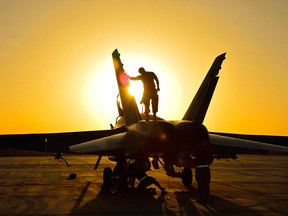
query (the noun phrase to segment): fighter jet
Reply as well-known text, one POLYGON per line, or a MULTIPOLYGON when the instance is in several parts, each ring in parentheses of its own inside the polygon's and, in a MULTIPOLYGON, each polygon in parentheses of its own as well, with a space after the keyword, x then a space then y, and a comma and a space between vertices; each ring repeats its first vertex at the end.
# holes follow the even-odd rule
MULTIPOLYGON (((196 150, 196 146, 201 140, 205 140, 212 144, 214 152, 214 157, 221 158, 236 158, 236 154, 258 151, 288 152, 287 147, 260 142, 230 137, 213 133, 209 133, 203 122, 215 89, 219 78, 219 74, 222 64, 226 57, 226 52, 215 58, 213 63, 191 103, 182 119, 178 120, 165 120, 159 117, 155 120, 146 121, 144 114, 140 113, 134 96, 129 93, 129 78, 125 71, 119 52, 115 49, 112 55, 119 92, 116 103, 119 115, 116 120, 116 124, 111 126, 110 130, 46 134, 4 135, 0 135, 0 147, 16 148, 40 151, 57 152, 56 157, 61 157, 61 153, 70 152, 80 154, 88 154, 99 155, 95 168, 99 165, 102 156, 109 156, 109 159, 116 162, 118 168, 126 169, 130 163, 135 164, 144 172, 150 169, 151 165, 157 169, 160 163, 166 171, 167 175, 180 177, 185 186, 191 185, 193 178, 191 169, 195 166, 193 158, 196 150), (175 171, 175 168, 181 169, 181 173, 175 171)), ((104 172, 104 180, 111 177, 106 174, 112 172, 104 172)))
MULTIPOLYGON (((71 146, 70 147, 71 152, 78 153, 87 153, 114 156, 113 159, 117 162, 123 158, 130 160, 137 164, 144 172, 150 169, 150 162, 149 158, 152 158, 152 163, 155 169, 159 167, 158 162, 162 164, 168 175, 177 176, 181 177, 185 186, 189 186, 192 181, 192 173, 191 168, 194 167, 193 156, 196 150, 196 145, 203 139, 211 143, 215 148, 215 155, 221 155, 221 147, 240 148, 246 151, 253 148, 267 150, 288 150, 287 148, 261 143, 250 141, 224 137, 219 135, 209 134, 207 128, 202 124, 219 78, 218 74, 225 57, 226 53, 219 55, 214 61, 199 89, 183 117, 182 120, 169 121, 159 118, 155 121, 144 121, 144 115, 140 115, 134 96, 129 93, 129 78, 124 69, 124 65, 121 61, 117 48, 112 54, 116 77, 119 90, 119 99, 117 106, 120 118, 116 123, 115 128, 125 128, 125 131, 117 134, 71 146), (183 168, 182 175, 177 175, 174 168, 175 166, 183 168)), ((235 158, 235 156, 231 155, 230 156, 235 158)))

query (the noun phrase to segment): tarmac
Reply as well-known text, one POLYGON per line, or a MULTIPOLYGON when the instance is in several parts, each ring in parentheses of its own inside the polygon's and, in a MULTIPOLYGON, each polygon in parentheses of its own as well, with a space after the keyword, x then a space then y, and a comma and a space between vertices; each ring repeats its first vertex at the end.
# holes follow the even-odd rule
POLYGON ((0 215, 111 215, 115 216, 124 215, 178 215, 182 216, 189 215, 201 216, 206 215, 227 215, 279 216, 288 215, 288 156, 264 155, 239 155, 240 162, 233 160, 215 160, 211 167, 212 178, 211 183, 211 194, 214 201, 202 204, 196 202, 197 194, 197 182, 193 179, 192 187, 188 189, 183 186, 181 179, 166 176, 164 169, 157 170, 151 169, 148 174, 156 178, 162 186, 166 187, 167 194, 161 194, 160 190, 156 188, 156 194, 145 192, 141 193, 136 191, 112 193, 101 189, 104 168, 108 166, 112 167, 116 164, 103 157, 97 170, 93 170, 98 156, 70 155, 64 157, 72 167, 66 166, 63 160, 55 160, 52 156, 16 157, 0 157, 0 215), (70 174, 78 174, 75 179, 69 178, 70 174))

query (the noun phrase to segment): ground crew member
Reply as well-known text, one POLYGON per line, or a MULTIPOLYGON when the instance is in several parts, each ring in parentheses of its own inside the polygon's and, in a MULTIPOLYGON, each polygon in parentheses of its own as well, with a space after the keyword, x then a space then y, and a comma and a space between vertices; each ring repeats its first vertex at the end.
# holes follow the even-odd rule
POLYGON ((135 178, 139 180, 139 184, 137 185, 137 189, 141 191, 143 191, 147 189, 147 187, 153 184, 158 187, 161 191, 163 193, 165 193, 165 188, 161 186, 159 182, 154 178, 150 176, 149 176, 144 172, 143 172, 138 168, 134 165, 136 164, 130 164, 128 170, 129 168, 129 174, 135 178))
POLYGON ((197 145, 197 147, 195 157, 195 162, 196 166, 195 177, 196 180, 198 185, 198 189, 199 197, 197 200, 199 202, 204 202, 208 201, 210 190, 210 181, 211 177, 210 173, 210 169, 209 165, 213 162, 212 147, 210 143, 206 139, 202 139, 197 145))
POLYGON ((130 80, 141 80, 143 84, 144 90, 142 99, 140 103, 143 103, 145 107, 145 111, 146 121, 149 121, 149 117, 150 109, 149 110, 150 105, 150 101, 151 99, 152 103, 153 120, 156 121, 156 114, 158 110, 158 104, 159 98, 157 92, 160 91, 159 82, 158 78, 155 74, 154 72, 148 72, 142 67, 140 67, 138 71, 142 75, 140 75, 136 77, 129 77, 130 80), (154 81, 156 81, 156 87, 154 81))

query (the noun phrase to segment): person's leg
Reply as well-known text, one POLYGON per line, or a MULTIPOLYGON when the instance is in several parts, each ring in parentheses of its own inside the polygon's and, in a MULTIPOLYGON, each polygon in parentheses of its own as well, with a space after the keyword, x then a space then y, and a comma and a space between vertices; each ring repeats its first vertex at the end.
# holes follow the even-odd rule
POLYGON ((145 107, 145 113, 144 111, 145 115, 145 120, 148 121, 149 121, 149 117, 150 109, 149 110, 150 103, 150 99, 147 95, 143 95, 142 100, 143 103, 145 107))
POLYGON ((157 92, 154 96, 153 94, 152 101, 152 108, 153 116, 153 120, 156 121, 156 113, 158 112, 158 108, 159 98, 157 92))
POLYGON ((211 177, 210 170, 209 166, 206 170, 205 168, 205 187, 204 189, 205 197, 204 197, 207 202, 208 200, 208 199, 210 192, 210 183, 211 177))
POLYGON ((149 177, 152 183, 159 188, 162 192, 165 191, 165 188, 161 186, 159 182, 154 178, 153 177, 149 177))
POLYGON ((202 168, 196 168, 195 174, 195 178, 197 182, 198 187, 197 190, 198 188, 199 199, 197 200, 202 201, 204 200, 205 184, 205 178, 204 180, 203 175, 202 168))

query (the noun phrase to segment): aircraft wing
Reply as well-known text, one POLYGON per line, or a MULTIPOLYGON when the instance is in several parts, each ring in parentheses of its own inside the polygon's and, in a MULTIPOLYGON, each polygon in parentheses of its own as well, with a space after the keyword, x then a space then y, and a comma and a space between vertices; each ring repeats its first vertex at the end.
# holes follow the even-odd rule
POLYGON ((85 154, 92 154, 112 156, 117 156, 125 154, 127 156, 128 156, 134 153, 140 149, 147 144, 144 139, 140 137, 138 133, 131 131, 126 131, 128 132, 124 132, 106 137, 85 142, 74 145, 73 145, 69 147, 72 153, 85 154))
POLYGON ((256 141, 246 139, 242 139, 234 137, 230 137, 216 134, 210 133, 210 139, 212 146, 213 144, 214 153, 216 156, 223 157, 232 157, 237 155, 235 154, 244 153, 253 153, 265 151, 266 153, 267 151, 274 152, 283 152, 288 153, 288 147, 284 146, 267 143, 256 141))
POLYGON ((267 143, 275 145, 285 146, 288 147, 288 136, 284 136, 266 135, 260 135, 242 134, 237 134, 218 132, 210 132, 210 134, 221 135, 221 136, 230 137, 241 139, 250 140, 254 141, 267 143))
POLYGON ((73 132, 59 133, 20 134, 0 135, 0 148, 18 149, 23 150, 42 152, 57 152, 66 153, 71 152, 68 146, 74 145, 78 143, 87 142, 87 141, 109 136, 126 131, 127 130, 123 127, 115 129, 109 130, 102 130, 73 132))

